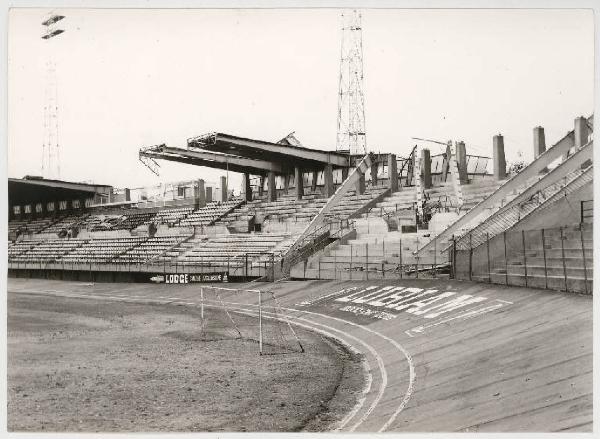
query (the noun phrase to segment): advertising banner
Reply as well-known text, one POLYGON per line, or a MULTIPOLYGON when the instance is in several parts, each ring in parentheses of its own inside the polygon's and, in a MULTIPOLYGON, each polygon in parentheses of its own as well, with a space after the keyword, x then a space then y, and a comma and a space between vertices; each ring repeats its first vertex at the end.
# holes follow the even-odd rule
POLYGON ((177 284, 200 283, 228 282, 228 276, 226 272, 220 272, 216 273, 209 273, 193 274, 189 273, 183 274, 157 274, 151 277, 149 280, 154 283, 177 284))

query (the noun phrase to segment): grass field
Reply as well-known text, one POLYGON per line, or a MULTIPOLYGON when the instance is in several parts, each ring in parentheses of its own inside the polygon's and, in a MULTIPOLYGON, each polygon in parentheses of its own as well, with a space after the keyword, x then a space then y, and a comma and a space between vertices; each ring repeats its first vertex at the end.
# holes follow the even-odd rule
MULTIPOLYGON (((8 293, 8 430, 13 431, 292 431, 305 430, 317 431, 329 429, 353 407, 362 388, 364 379, 360 359, 320 335, 298 330, 306 353, 291 352, 283 354, 258 356, 256 340, 230 338, 230 323, 225 313, 207 309, 212 325, 202 331, 199 309, 181 306, 140 304, 8 293), (215 332, 214 337, 206 337, 206 330, 215 332)), ((243 334, 256 329, 256 319, 235 314, 235 320, 243 334)))

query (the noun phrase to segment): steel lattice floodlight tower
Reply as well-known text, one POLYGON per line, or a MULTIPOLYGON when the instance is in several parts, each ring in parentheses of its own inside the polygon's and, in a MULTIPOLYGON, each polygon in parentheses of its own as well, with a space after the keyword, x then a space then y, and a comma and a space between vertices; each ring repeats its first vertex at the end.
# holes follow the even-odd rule
POLYGON ((338 117, 336 150, 349 150, 351 154, 365 154, 367 150, 366 143, 365 118, 363 84, 363 60, 361 14, 355 10, 342 13, 342 33, 338 104, 338 117))
POLYGON ((56 23, 66 17, 51 13, 46 20, 41 23, 44 28, 44 32, 41 38, 46 41, 46 52, 47 56, 46 67, 46 76, 43 123, 44 123, 44 133, 42 153, 42 176, 46 178, 60 178, 60 166, 58 114, 58 99, 56 65, 52 51, 53 38, 63 33, 64 30, 56 28, 56 23))

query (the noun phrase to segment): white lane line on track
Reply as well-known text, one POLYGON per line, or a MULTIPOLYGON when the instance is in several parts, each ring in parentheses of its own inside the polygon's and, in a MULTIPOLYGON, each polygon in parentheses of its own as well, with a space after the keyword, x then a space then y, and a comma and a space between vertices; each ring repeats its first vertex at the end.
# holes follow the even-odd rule
MULTIPOLYGON (((396 410, 388 420, 377 432, 383 432, 394 422, 396 418, 405 407, 414 391, 414 385, 416 377, 413 360, 411 356, 405 348, 394 340, 370 328, 338 318, 308 311, 304 311, 304 312, 343 322, 367 331, 376 335, 391 343, 395 347, 403 353, 409 365, 409 384, 401 403, 396 410)), ((281 308, 298 312, 303 312, 289 308, 281 308)))
MULTIPOLYGON (((370 328, 340 318, 329 316, 319 313, 291 308, 282 307, 279 309, 304 314, 309 314, 319 316, 323 318, 341 322, 364 330, 373 334, 391 343, 395 348, 403 353, 409 365, 409 384, 401 403, 385 424, 377 432, 384 432, 393 423, 400 412, 404 409, 410 398, 414 390, 414 384, 416 377, 412 358, 405 348, 394 340, 370 328)), ((231 302, 224 302, 233 305, 239 305, 256 307, 259 305, 231 302)), ((82 294, 81 297, 96 298, 107 298, 107 296, 92 296, 88 294, 82 294)), ((331 327, 330 328, 338 332, 342 333, 344 332, 331 327)), ((309 322, 328 327, 327 325, 321 324, 310 321, 309 322)), ((135 296, 138 297, 147 297, 153 300, 157 301, 148 296, 135 296)), ((196 303, 188 302, 185 304, 197 305, 196 303)), ((384 396, 382 392, 377 396, 384 396)), ((70 297, 80 297, 76 295, 70 297)), ((376 402, 379 402, 380 397, 376 402)))

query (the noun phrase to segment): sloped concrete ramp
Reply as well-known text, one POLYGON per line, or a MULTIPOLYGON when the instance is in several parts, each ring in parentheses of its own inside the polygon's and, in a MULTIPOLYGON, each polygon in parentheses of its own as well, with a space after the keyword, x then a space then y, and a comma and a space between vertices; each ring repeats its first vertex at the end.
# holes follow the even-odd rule
MULTIPOLYGON (((365 355, 370 375, 363 397, 333 429, 365 432, 404 431, 423 432, 592 431, 592 297, 540 290, 447 280, 398 280, 394 281, 328 281, 233 284, 219 286, 260 289, 274 291, 285 317, 292 322, 339 339, 365 355)), ((110 300, 133 300, 151 303, 183 303, 193 306, 199 301, 199 285, 99 284, 9 278, 8 291, 15 293, 35 292, 110 300)), ((233 295, 224 299, 245 313, 257 313, 255 303, 239 303, 233 295)), ((268 317, 272 303, 266 301, 263 310, 268 317)))

